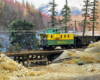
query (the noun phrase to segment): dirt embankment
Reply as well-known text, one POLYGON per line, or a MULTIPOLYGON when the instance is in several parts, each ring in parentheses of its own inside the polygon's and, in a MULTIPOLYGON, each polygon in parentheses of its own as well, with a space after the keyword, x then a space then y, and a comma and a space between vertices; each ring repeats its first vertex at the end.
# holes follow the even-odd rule
POLYGON ((1 55, 0 60, 1 61, 0 64, 0 80, 6 80, 4 79, 11 80, 100 80, 100 52, 99 48, 100 50, 100 41, 89 45, 88 48, 83 51, 71 50, 73 51, 69 50, 71 51, 66 50, 63 55, 62 53, 60 57, 60 58, 67 57, 71 57, 75 58, 76 57, 80 57, 79 59, 65 60, 64 61, 60 63, 56 63, 50 64, 46 66, 36 66, 36 67, 34 66, 29 69, 20 64, 19 64, 16 62, 7 57, 1 58, 5 55, 1 55), (82 62, 84 64, 82 65, 78 65, 78 62, 82 62))

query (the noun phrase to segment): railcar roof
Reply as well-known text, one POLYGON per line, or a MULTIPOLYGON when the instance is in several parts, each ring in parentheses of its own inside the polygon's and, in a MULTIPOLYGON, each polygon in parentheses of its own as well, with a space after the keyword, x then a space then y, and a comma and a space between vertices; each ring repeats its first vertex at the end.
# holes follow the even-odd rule
MULTIPOLYGON (((42 35, 51 34, 53 33, 42 33, 40 34, 37 35, 42 35)), ((76 34, 74 33, 58 33, 61 34, 76 34)))

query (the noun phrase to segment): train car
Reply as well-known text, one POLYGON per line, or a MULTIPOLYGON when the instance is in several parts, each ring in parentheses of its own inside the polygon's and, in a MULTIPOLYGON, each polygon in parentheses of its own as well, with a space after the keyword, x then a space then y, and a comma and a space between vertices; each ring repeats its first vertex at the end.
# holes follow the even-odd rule
POLYGON ((60 33, 56 28, 51 29, 53 28, 51 28, 44 31, 46 32, 42 34, 40 34, 40 38, 39 45, 41 47, 45 50, 47 49, 48 50, 55 49, 56 46, 61 46, 63 48, 67 48, 68 45, 73 45, 74 43, 74 34, 70 34, 62 33, 64 34, 60 33))
POLYGON ((94 42, 99 41, 100 40, 100 36, 75 36, 75 34, 73 33, 60 33, 60 31, 55 28, 49 28, 51 29, 46 29, 44 33, 43 34, 39 34, 40 36, 39 47, 41 47, 45 50, 51 50, 55 49, 55 47, 59 46, 63 49, 76 48, 74 47, 79 48, 89 45, 91 41, 94 42))

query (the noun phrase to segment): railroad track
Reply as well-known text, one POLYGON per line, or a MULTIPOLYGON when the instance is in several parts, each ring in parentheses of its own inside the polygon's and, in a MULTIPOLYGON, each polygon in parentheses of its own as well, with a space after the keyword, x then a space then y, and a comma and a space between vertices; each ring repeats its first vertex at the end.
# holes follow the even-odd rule
POLYGON ((79 59, 81 57, 72 58, 71 56, 70 58, 66 58, 57 60, 58 61, 54 61, 51 63, 60 63, 64 61, 64 60, 68 61, 74 59, 79 59))

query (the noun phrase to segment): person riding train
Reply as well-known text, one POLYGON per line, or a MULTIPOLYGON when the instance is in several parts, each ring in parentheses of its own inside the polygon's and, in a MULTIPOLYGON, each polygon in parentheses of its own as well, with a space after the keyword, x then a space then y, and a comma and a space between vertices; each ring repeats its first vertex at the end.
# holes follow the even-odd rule
POLYGON ((44 35, 41 40, 42 45, 43 44, 47 42, 47 39, 44 35))

